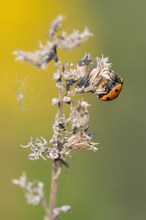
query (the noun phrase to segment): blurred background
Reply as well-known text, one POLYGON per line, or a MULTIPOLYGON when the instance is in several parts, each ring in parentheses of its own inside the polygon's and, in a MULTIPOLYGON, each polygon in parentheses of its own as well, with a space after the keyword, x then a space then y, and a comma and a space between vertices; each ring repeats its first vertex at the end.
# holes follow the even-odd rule
POLYGON ((80 46, 68 52, 60 51, 60 56, 63 61, 70 61, 76 63, 82 58, 85 52, 90 52, 93 58, 100 55, 108 56, 113 64, 113 70, 124 78, 124 87, 119 97, 111 102, 101 102, 92 94, 77 96, 78 99, 83 98, 91 103, 90 112, 91 117, 90 128, 95 141, 100 143, 98 152, 77 151, 73 154, 73 158, 68 161, 70 165, 69 169, 64 168, 59 183, 58 205, 69 204, 73 207, 69 214, 62 215, 62 219, 107 220, 146 220, 146 134, 145 110, 146 106, 145 98, 146 66, 146 28, 145 24, 146 18, 146 0, 125 0, 121 1, 113 0, 79 0, 69 1, 65 0, 57 1, 43 0, 39 1, 29 0, 1 1, 0 14, 0 28, 1 32, 0 51, 0 123, 1 127, 0 138, 0 220, 16 219, 43 219, 44 214, 41 206, 32 207, 26 203, 22 190, 11 183, 12 179, 20 176, 22 171, 26 171, 29 180, 39 179, 45 182, 47 196, 49 192, 49 183, 51 167, 51 163, 42 160, 36 161, 28 161, 27 156, 30 151, 19 148, 20 144, 25 144, 29 141, 31 136, 35 138, 42 136, 49 140, 52 134, 52 124, 56 110, 51 104, 51 99, 58 94, 51 76, 55 69, 51 62, 46 71, 39 70, 26 63, 15 62, 12 52, 16 49, 30 51, 38 48, 38 44, 40 40, 45 44, 49 22, 60 14, 67 16, 63 24, 63 29, 69 33, 74 29, 83 30, 86 25, 95 35, 80 46), (24 95, 23 103, 17 100, 20 90, 24 95))

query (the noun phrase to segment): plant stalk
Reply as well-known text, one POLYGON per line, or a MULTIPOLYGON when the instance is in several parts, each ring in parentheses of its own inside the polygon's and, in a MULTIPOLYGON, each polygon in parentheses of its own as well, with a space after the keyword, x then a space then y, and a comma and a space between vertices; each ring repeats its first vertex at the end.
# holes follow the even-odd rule
MULTIPOLYGON (((54 160, 52 164, 52 169, 51 184, 50 193, 49 208, 45 220, 57 220, 58 216, 55 216, 54 214, 54 210, 57 206, 57 200, 58 184, 58 179, 61 172, 61 164, 59 160, 54 160)), ((59 98, 60 104, 58 106, 58 111, 56 116, 56 120, 59 122, 61 120, 62 114, 63 100, 62 102, 63 96, 63 89, 64 89, 62 81, 60 81, 60 84, 58 88, 59 98)), ((59 139, 59 136, 58 137, 59 139)))
POLYGON ((56 220, 57 218, 58 217, 54 215, 54 210, 57 206, 57 200, 58 184, 58 178, 60 174, 61 170, 60 163, 59 161, 53 161, 52 168, 51 184, 50 193, 49 209, 47 215, 47 218, 44 220, 56 220))

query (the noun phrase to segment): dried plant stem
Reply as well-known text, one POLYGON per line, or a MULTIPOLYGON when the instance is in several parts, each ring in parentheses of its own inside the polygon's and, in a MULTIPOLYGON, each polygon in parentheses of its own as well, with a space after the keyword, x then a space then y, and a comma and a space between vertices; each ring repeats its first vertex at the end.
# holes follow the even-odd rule
POLYGON ((58 107, 57 120, 60 121, 62 116, 62 112, 63 102, 63 92, 64 88, 63 83, 64 82, 60 81, 56 84, 58 84, 58 91, 59 95, 58 93, 59 97, 59 103, 58 107))
POLYGON ((49 207, 48 218, 46 219, 51 220, 56 220, 56 216, 54 214, 54 210, 57 206, 57 200, 58 184, 58 178, 61 172, 60 162, 58 161, 54 161, 52 165, 52 170, 51 183, 50 196, 49 207))
POLYGON ((46 214, 45 213, 45 217, 44 220, 48 220, 49 214, 49 208, 47 203, 45 199, 42 201, 42 205, 44 209, 46 214))
MULTIPOLYGON (((57 218, 54 214, 54 210, 57 206, 57 200, 58 184, 58 179, 61 172, 61 165, 59 160, 54 160, 52 164, 52 172, 51 181, 50 196, 49 207, 48 218, 49 216, 48 220, 56 220, 57 218)), ((63 96, 63 89, 64 91, 63 83, 61 80, 58 84, 59 101, 57 116, 57 118, 56 118, 58 122, 61 120, 62 112, 63 100, 62 102, 63 96)))

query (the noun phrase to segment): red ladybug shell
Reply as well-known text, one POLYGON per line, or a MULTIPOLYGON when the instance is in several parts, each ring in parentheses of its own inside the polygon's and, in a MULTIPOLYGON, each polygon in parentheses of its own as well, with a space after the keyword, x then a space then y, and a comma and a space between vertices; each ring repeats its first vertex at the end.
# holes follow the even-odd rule
POLYGON ((114 87, 109 93, 105 95, 100 98, 99 99, 103 101, 109 101, 115 99, 119 94, 122 88, 122 84, 118 84, 115 86, 114 87))

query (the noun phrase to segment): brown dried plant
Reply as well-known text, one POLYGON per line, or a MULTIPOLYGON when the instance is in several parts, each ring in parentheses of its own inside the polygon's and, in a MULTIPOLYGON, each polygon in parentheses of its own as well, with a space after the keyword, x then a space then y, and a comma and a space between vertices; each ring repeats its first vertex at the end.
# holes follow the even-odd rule
POLYGON ((109 59, 104 57, 98 58, 98 57, 94 60, 90 58, 90 54, 85 54, 83 58, 75 66, 71 63, 62 64, 57 54, 58 49, 70 50, 78 46, 92 35, 86 27, 83 32, 75 31, 68 35, 64 31, 60 32, 60 27, 64 17, 59 15, 50 25, 50 28, 47 35, 50 39, 45 45, 40 44, 38 50, 33 52, 26 52, 19 50, 15 51, 16 59, 22 61, 26 61, 39 68, 46 68, 50 61, 54 61, 54 65, 56 66, 56 71, 52 77, 56 82, 56 86, 58 89, 58 98, 52 98, 52 106, 57 106, 58 109, 53 124, 53 137, 48 142, 43 136, 35 140, 31 139, 27 145, 21 145, 22 148, 29 148, 31 152, 27 157, 31 160, 37 160, 41 158, 45 160, 52 159, 52 170, 50 194, 49 199, 49 203, 46 201, 44 193, 44 185, 41 181, 28 182, 25 172, 19 179, 14 179, 13 183, 20 186, 24 190, 26 199, 28 203, 33 205, 42 204, 45 211, 45 216, 44 220, 58 220, 61 212, 67 213, 71 208, 68 204, 57 208, 57 198, 58 180, 61 170, 62 165, 67 166, 66 158, 71 156, 71 151, 79 149, 97 151, 96 143, 92 142, 92 136, 89 131, 89 113, 88 108, 90 105, 85 101, 81 100, 75 105, 71 97, 77 93, 94 93, 98 98, 102 97, 110 92, 109 89, 109 85, 114 85, 109 83, 114 82, 117 84, 122 84, 123 80, 120 76, 115 75, 111 69, 111 65, 108 60, 109 59), (68 105, 70 110, 68 117, 67 118, 63 112, 63 105, 68 105))

